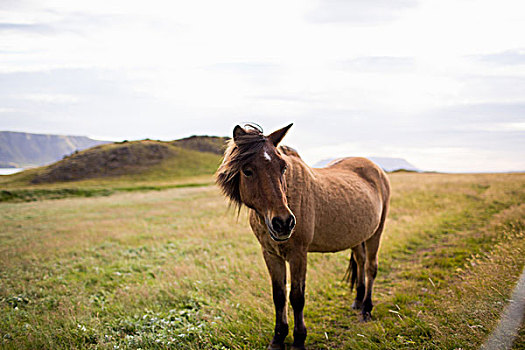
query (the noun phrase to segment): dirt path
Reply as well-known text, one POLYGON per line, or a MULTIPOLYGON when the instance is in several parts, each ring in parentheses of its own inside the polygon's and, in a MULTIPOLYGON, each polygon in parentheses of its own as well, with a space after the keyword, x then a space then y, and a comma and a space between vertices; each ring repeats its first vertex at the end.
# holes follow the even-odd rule
POLYGON ((517 335, 523 320, 525 313, 525 268, 513 292, 511 299, 505 308, 501 319, 497 327, 482 347, 483 350, 494 350, 511 349, 513 343, 517 335))

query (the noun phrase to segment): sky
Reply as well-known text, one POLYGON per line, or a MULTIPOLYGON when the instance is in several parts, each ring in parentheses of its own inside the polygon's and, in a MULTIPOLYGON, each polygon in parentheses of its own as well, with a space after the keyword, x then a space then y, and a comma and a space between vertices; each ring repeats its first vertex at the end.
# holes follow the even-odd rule
POLYGON ((237 123, 256 122, 267 133, 294 122, 284 143, 295 148, 310 165, 327 158, 347 156, 401 157, 423 170, 462 172, 524 171, 525 165, 525 2, 521 0, 353 0, 248 1, 224 0, 165 1, 101 0, 80 1, 37 0, 0 0, 0 130, 88 136, 102 140, 175 139, 197 134, 229 136, 237 123))

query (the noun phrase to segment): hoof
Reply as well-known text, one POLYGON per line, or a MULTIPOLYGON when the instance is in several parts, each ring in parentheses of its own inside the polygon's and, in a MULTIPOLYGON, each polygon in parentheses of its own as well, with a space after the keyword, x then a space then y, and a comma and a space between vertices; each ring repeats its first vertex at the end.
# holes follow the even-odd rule
POLYGON ((291 350, 306 350, 306 347, 302 346, 302 347, 293 346, 292 344, 291 350))
POLYGON ((362 301, 354 300, 354 301, 351 307, 353 308, 351 309, 357 310, 361 310, 363 307, 363 303, 362 301))
POLYGON ((361 322, 365 323, 370 321, 372 320, 371 313, 369 312, 367 312, 362 314, 361 322))
POLYGON ((280 344, 278 344, 270 343, 267 348, 267 350, 285 350, 285 346, 284 343, 280 344))

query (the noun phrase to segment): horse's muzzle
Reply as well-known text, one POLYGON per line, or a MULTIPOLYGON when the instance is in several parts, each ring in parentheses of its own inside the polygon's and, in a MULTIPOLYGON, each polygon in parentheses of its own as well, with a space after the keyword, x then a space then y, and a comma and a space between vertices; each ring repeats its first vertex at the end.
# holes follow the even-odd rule
POLYGON ((286 241, 290 238, 294 228, 295 228, 296 220, 294 215, 290 214, 287 218, 283 220, 282 218, 277 216, 272 218, 271 221, 267 219, 265 220, 269 231, 270 236, 274 241, 278 242, 282 242, 286 241))

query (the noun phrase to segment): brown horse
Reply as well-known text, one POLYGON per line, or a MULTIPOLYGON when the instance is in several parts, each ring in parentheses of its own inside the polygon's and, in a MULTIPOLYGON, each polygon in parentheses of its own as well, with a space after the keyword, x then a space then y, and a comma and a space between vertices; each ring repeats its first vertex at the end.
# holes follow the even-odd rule
POLYGON ((293 349, 303 349, 307 333, 303 315, 305 300, 305 283, 308 252, 335 252, 352 248, 348 273, 351 273, 352 285, 357 284, 357 294, 352 308, 360 309, 364 322, 371 318, 372 302, 372 289, 378 266, 377 254, 388 208, 390 192, 389 182, 384 172, 372 162, 363 158, 347 158, 334 162, 326 168, 314 169, 306 165, 295 150, 285 146, 277 147, 292 125, 291 124, 266 136, 256 126, 235 127, 223 161, 216 174, 216 181, 226 196, 240 208, 243 204, 250 208, 250 225, 263 249, 263 255, 271 277, 276 315, 275 334, 267 349, 284 349, 284 341, 288 333, 288 324, 286 308, 286 262, 290 264, 291 278, 291 289, 289 297, 293 309, 295 322, 293 349))

